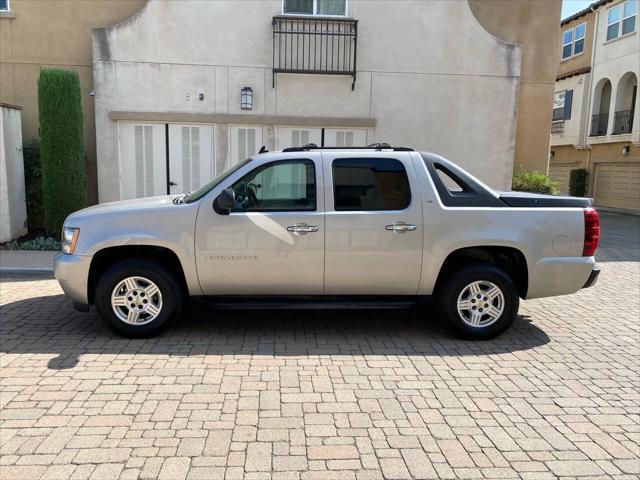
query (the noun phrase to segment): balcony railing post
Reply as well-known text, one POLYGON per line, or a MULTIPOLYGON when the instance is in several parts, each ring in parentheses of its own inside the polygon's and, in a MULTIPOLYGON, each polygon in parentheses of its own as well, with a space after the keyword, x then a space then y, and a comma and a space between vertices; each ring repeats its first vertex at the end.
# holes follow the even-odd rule
POLYGON ((626 134, 631 133, 632 129, 633 121, 633 110, 615 111, 614 118, 614 129, 613 134, 617 135, 622 134, 626 134))
POLYGON ((608 112, 604 113, 592 115, 591 127, 590 136, 602 136, 607 134, 607 131, 609 114, 608 112))

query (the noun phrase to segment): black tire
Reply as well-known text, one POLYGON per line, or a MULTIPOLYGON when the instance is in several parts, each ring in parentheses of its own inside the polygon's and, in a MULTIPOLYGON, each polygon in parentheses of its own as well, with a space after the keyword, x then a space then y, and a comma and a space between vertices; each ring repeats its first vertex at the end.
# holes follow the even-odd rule
POLYGON ((171 273, 162 264, 142 258, 131 258, 119 262, 107 269, 97 283, 95 294, 95 305, 98 312, 107 326, 120 335, 130 338, 148 338, 158 334, 176 321, 180 316, 184 302, 184 293, 179 283, 171 273), (157 317, 148 323, 141 325, 134 325, 125 322, 118 317, 111 305, 111 295, 115 287, 126 278, 132 276, 143 277, 154 282, 159 289, 162 297, 162 306, 157 317))
POLYGON ((516 318, 519 306, 519 295, 516 287, 508 274, 501 269, 488 264, 474 263, 457 270, 450 276, 442 281, 437 290, 435 299, 439 315, 461 337, 473 340, 485 340, 495 338, 509 328, 516 318), (468 285, 477 281, 488 281, 497 286, 502 292, 504 300, 504 307, 502 313, 494 323, 484 326, 473 326, 466 323, 458 312, 457 304, 459 297, 468 285))

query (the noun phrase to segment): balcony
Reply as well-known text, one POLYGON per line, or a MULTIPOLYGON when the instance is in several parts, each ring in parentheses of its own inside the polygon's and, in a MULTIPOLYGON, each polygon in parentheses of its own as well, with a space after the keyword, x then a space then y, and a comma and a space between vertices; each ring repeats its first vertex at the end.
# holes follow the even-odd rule
POLYGON ((551 130, 551 134, 563 134, 564 132, 564 120, 560 120, 558 121, 552 121, 551 130))
POLYGON ((623 111, 618 111, 614 113, 614 128, 613 133, 614 135, 627 134, 631 133, 633 124, 633 110, 625 110, 623 111))
POLYGON ((592 115, 591 128, 590 132, 590 136, 603 136, 607 134, 608 121, 609 113, 604 113, 592 115))
POLYGON ((277 73, 301 74, 345 75, 353 77, 352 88, 355 89, 356 73, 357 43, 357 19, 344 18, 301 17, 288 15, 273 17, 273 87, 277 73))

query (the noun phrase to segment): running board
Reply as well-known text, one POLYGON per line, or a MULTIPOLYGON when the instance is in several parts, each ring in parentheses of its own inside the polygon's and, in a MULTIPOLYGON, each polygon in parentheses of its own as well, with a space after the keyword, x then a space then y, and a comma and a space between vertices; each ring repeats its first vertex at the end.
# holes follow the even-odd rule
POLYGON ((280 296, 265 297, 261 296, 229 296, 225 297, 201 297, 200 301, 212 308, 228 310, 319 310, 323 309, 340 310, 362 309, 366 310, 377 309, 405 309, 412 308, 420 301, 420 297, 409 296, 405 297, 371 297, 367 296, 335 297, 303 296, 294 296, 290 297, 280 296))

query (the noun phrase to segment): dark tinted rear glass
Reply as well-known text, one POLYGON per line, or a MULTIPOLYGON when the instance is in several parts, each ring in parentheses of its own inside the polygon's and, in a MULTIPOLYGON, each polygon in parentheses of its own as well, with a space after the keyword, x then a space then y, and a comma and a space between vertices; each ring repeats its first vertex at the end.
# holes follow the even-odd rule
POLYGON ((409 206, 411 199, 410 187, 404 166, 400 161, 393 159, 384 159, 353 158, 349 159, 337 159, 333 161, 334 202, 336 211, 391 210, 403 210, 409 206))

